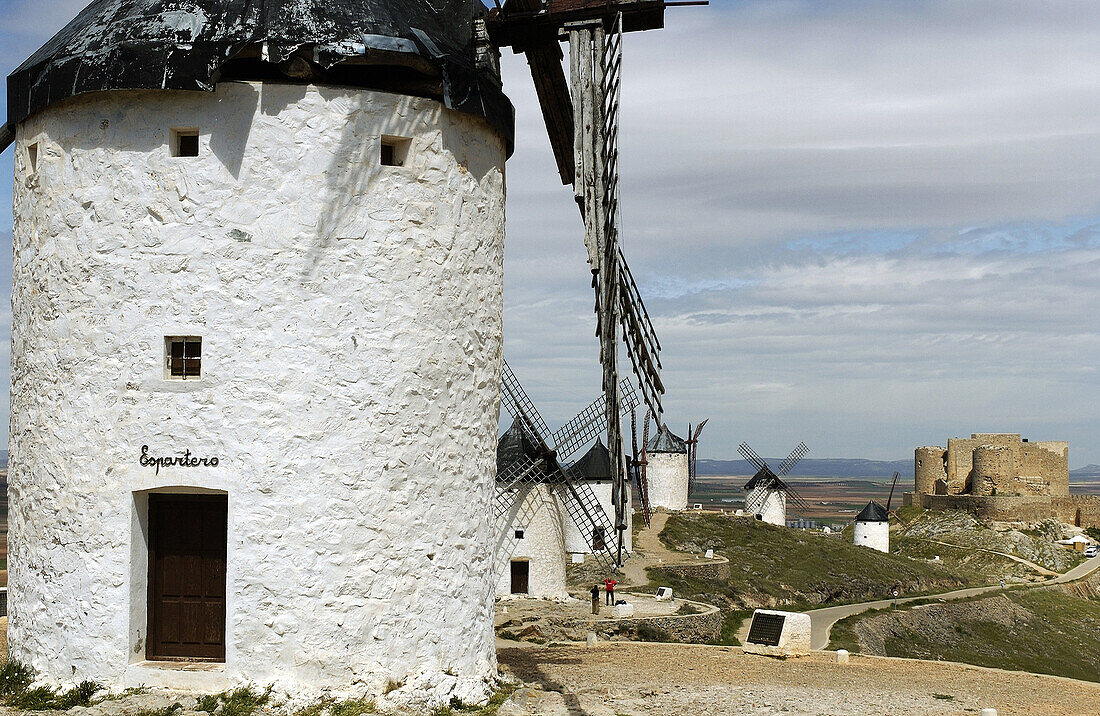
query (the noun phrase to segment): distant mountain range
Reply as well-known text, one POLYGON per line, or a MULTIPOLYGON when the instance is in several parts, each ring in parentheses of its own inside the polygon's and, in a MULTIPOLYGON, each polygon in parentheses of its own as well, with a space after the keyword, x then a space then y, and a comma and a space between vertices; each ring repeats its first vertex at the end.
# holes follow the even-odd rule
MULTIPOLYGON (((913 460, 886 461, 863 459, 825 458, 806 458, 797 463, 789 474, 796 476, 822 476, 872 478, 886 480, 891 479, 895 471, 899 472, 903 478, 913 479, 913 460)), ((701 475, 751 475, 757 470, 745 460, 706 460, 700 459, 697 463, 697 473, 701 475)), ((782 462, 783 458, 764 458, 774 470, 782 462)))
MULTIPOLYGON (((900 472, 900 479, 913 480, 913 460, 886 461, 862 459, 826 458, 806 458, 799 462, 789 474, 793 476, 826 476, 888 480, 892 478, 894 471, 900 472)), ((697 463, 697 473, 701 475, 751 475, 756 471, 746 460, 707 460, 699 459, 697 463)), ((1100 465, 1090 464, 1069 472, 1071 480, 1100 478, 1100 465)), ((769 465, 775 468, 781 463, 783 458, 765 458, 769 465)))

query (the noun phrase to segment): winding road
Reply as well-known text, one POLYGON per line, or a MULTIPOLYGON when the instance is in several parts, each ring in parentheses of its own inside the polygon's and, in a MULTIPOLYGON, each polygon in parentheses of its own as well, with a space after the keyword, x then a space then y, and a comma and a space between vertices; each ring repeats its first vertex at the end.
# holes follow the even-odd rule
MULTIPOLYGON (((829 642, 831 628, 841 619, 869 610, 890 607, 894 602, 893 598, 825 608, 805 612, 811 616, 811 649, 818 650, 826 648, 829 642)), ((1100 554, 1082 563, 1076 567, 1048 581, 1026 585, 1022 588, 1031 588, 1071 582, 1084 578, 1100 568, 1100 554)), ((935 599, 946 600, 962 599, 1000 590, 997 584, 988 586, 962 589, 943 593, 901 598, 896 601, 900 605, 919 600, 935 599)))

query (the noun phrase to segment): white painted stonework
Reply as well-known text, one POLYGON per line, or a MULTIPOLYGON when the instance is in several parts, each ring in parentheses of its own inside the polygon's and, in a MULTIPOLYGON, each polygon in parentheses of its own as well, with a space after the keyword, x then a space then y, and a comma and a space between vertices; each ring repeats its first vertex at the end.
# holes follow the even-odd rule
POLYGON ((783 616, 784 620, 779 640, 779 644, 775 646, 758 644, 747 641, 742 649, 747 653, 753 653, 774 656, 791 656, 808 654, 811 650, 811 618, 809 614, 763 609, 756 609, 753 615, 753 619, 762 614, 779 615, 783 616))
POLYGON ((514 597, 511 582, 511 561, 516 560, 529 562, 529 588, 526 597, 562 600, 568 598, 565 575, 566 563, 564 536, 564 524, 570 519, 560 501, 545 483, 519 487, 525 494, 522 499, 513 500, 510 510, 502 517, 495 544, 496 586, 496 597, 507 599, 514 597), (515 537, 517 529, 522 531, 523 538, 515 537))
POLYGON ((881 521, 855 521, 853 532, 853 543, 857 546, 866 546, 885 553, 889 553, 889 523, 881 521))
POLYGON ((759 515, 761 520, 767 523, 779 526, 786 526, 786 495, 780 490, 771 490, 757 485, 749 494, 746 499, 746 503, 752 505, 760 505, 753 513, 759 515))
POLYGON ((688 462, 686 453, 647 453, 646 477, 650 506, 655 509, 661 508, 673 511, 687 510, 688 501, 688 462))
MULTIPOLYGON (((584 535, 566 513, 564 525, 566 551, 573 555, 584 555, 593 553, 591 542, 592 535, 584 535)), ((587 481, 596 496, 599 503, 607 515, 609 520, 613 525, 615 512, 612 497, 612 485, 610 481, 594 481, 587 481)), ((626 518, 626 529, 624 533, 624 555, 632 551, 632 516, 631 511, 627 509, 626 518)), ((607 543, 614 548, 616 536, 613 532, 607 536, 607 543)), ((631 487, 627 485, 626 503, 631 505, 631 487)))
POLYGON ((486 123, 430 100, 363 90, 225 82, 214 92, 105 92, 59 103, 17 127, 10 456, 10 650, 48 682, 92 679, 113 686, 160 681, 197 688, 244 680, 305 693, 327 688, 380 692, 390 679, 441 698, 477 699, 497 673, 492 626, 494 525, 491 516, 502 340, 502 262, 504 231, 504 142, 486 123), (227 663, 203 674, 144 668, 148 561, 145 533, 148 493, 160 490, 228 493, 227 663), (165 335, 202 336, 202 379, 165 381, 165 335), (140 467, 141 445, 155 455, 218 456, 218 467, 140 467), (412 138, 407 167, 379 167, 380 135, 412 138), (169 130, 174 127, 199 127, 200 157, 169 157, 169 130), (38 171, 28 168, 31 143, 38 144, 38 171))

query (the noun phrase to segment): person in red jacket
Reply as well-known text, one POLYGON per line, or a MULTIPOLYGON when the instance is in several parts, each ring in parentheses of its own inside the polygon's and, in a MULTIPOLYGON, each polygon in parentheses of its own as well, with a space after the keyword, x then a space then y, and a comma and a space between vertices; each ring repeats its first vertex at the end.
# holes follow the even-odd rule
POLYGON ((618 582, 609 576, 605 581, 606 601, 606 605, 615 605, 615 586, 618 582))

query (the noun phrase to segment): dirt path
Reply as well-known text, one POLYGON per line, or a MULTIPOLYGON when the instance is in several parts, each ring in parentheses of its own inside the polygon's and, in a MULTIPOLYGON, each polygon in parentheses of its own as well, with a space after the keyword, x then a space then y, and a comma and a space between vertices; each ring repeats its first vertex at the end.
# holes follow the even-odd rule
POLYGON ((927 542, 950 547, 957 549, 968 549, 985 552, 1007 558, 1011 560, 1024 565, 1041 574, 1048 576, 1061 576, 1060 574, 1042 566, 1012 554, 980 547, 971 547, 928 538, 918 537, 913 538, 927 542))
MULTIPOLYGON (((660 535, 672 513, 656 512, 651 515, 650 525, 635 533, 634 552, 631 558, 624 563, 622 569, 625 585, 629 587, 643 586, 648 583, 647 568, 659 565, 701 564, 699 555, 672 551, 667 548, 660 539, 660 535)), ((716 563, 729 562, 725 557, 716 555, 707 563, 716 563)))
POLYGON ((1100 713, 1100 684, 949 663, 855 656, 847 666, 837 665, 832 654, 819 653, 785 661, 743 654, 740 648, 669 644, 605 643, 586 649, 583 645, 499 649, 498 657, 503 669, 546 692, 545 697, 555 700, 556 707, 533 712, 589 716, 689 714, 693 716, 799 714, 919 716, 973 713, 990 706, 1002 714, 1065 715, 1100 713))

